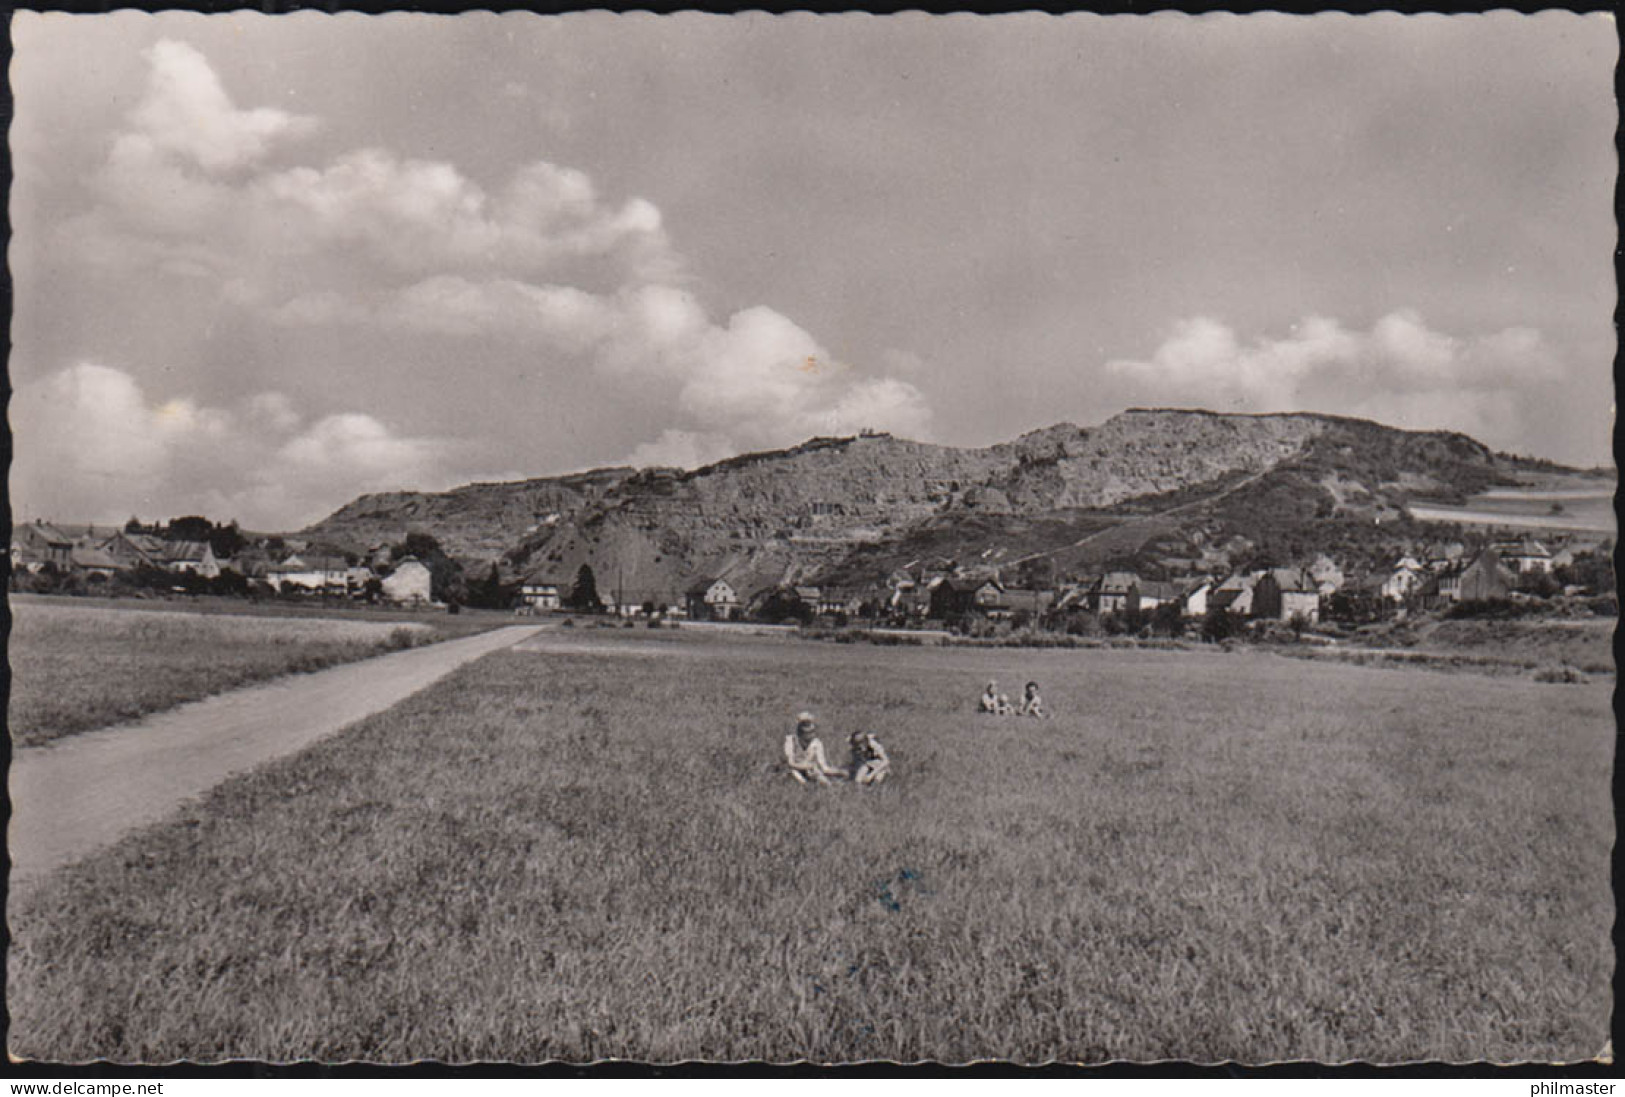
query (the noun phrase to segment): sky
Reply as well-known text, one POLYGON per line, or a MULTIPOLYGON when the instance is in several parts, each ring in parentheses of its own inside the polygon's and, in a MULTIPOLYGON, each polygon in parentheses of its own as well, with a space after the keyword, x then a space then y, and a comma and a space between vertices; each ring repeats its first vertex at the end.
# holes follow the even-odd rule
POLYGON ((448 487, 618 464, 696 466, 730 455, 870 428, 951 445, 985 445, 1066 420, 1089 427, 1132 405, 1327 412, 1468 433, 1493 447, 1582 465, 1611 464, 1616 34, 1607 15, 1325 16, 525 15, 20 14, 12 19, 12 506, 16 514, 87 522, 202 514, 255 529, 297 529, 364 492, 448 487))

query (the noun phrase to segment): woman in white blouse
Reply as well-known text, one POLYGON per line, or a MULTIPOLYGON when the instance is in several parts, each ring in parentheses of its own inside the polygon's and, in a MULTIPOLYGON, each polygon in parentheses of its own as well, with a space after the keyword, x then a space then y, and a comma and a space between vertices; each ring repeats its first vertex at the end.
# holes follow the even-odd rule
POLYGON ((846 776, 846 772, 829 765, 822 743, 815 735, 816 721, 811 713, 803 712, 798 715, 795 730, 784 740, 784 751, 791 775, 801 784, 814 783, 828 785, 831 777, 841 778, 846 776))

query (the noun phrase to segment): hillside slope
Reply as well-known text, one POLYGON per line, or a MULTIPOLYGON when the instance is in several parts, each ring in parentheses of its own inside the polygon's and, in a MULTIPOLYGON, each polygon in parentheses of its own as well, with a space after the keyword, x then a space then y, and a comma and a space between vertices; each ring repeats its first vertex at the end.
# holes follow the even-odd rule
POLYGON ((1029 557, 1047 557, 1063 568, 1154 550, 1176 561, 1213 555, 1215 544, 1284 545, 1327 524, 1353 529, 1400 517, 1402 504, 1415 497, 1451 501, 1510 477, 1509 463, 1466 436, 1441 432, 1406 432, 1369 422, 1312 414, 1240 415, 1169 409, 1131 409, 1092 429, 1062 423, 986 449, 960 449, 877 435, 811 441, 791 449, 741 456, 693 471, 614 469, 506 484, 477 484, 440 494, 398 493, 364 496, 304 532, 311 538, 353 549, 401 539, 410 530, 428 531, 471 569, 497 562, 508 575, 539 574, 566 581, 583 562, 632 597, 672 598, 700 574, 725 574, 745 589, 800 580, 872 581, 893 567, 927 558, 1002 567, 1029 557))

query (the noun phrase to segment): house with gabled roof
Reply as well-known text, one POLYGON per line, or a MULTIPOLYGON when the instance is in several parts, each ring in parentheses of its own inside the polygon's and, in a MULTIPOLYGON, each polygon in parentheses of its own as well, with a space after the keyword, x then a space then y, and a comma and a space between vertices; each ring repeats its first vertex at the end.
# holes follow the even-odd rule
POLYGON ((1317 584, 1299 568, 1270 568, 1259 578, 1253 589, 1252 616, 1256 618, 1284 621, 1299 619, 1312 623, 1318 622, 1319 616, 1320 593, 1317 584))
POLYGON ((220 574, 220 565, 209 543, 205 541, 162 540, 153 561, 165 569, 174 573, 193 573, 212 579, 220 574))
POLYGON ((741 600, 737 591, 728 581, 720 577, 703 577, 690 585, 684 593, 689 616, 695 619, 733 620, 739 618, 741 611, 741 600))
POLYGON ((1176 583, 1158 580, 1139 580, 1139 608, 1142 612, 1154 610, 1163 605, 1182 602, 1182 591, 1176 583))
POLYGON ((116 559, 101 547, 91 544, 81 544, 73 547, 70 554, 70 567, 75 572, 106 579, 120 572, 129 570, 129 566, 116 559))
POLYGON ((995 578, 948 578, 934 584, 931 588, 930 615, 935 618, 949 618, 975 612, 985 612, 996 607, 1005 587, 995 578))
POLYGON ((568 585, 543 571, 533 573, 522 580, 517 596, 519 603, 534 610, 549 611, 561 608, 563 597, 568 585))
POLYGON ((1250 573, 1238 572, 1231 575, 1209 593, 1207 604, 1209 613, 1220 609, 1244 617, 1251 617, 1253 610, 1254 588, 1265 572, 1260 571, 1250 573))
POLYGON ((54 525, 38 520, 12 528, 10 555, 14 570, 40 571, 47 563, 65 572, 72 567, 71 555, 75 544, 74 538, 54 525))
POLYGON ((147 534, 126 532, 121 530, 114 533, 99 545, 108 555, 130 569, 142 567, 155 568, 164 567, 161 561, 164 542, 160 538, 147 534))
POLYGON ((408 555, 395 562, 390 573, 381 579, 380 584, 383 595, 389 601, 404 604, 424 604, 432 601, 432 575, 429 567, 413 555, 408 555))
POLYGON ((1126 571, 1116 571, 1103 574, 1091 587, 1089 600, 1091 608, 1099 615, 1136 612, 1140 607, 1140 579, 1135 573, 1126 571))
POLYGON ((1198 577, 1182 583, 1180 598, 1182 615, 1186 617, 1204 617, 1208 611, 1210 595, 1215 586, 1211 578, 1198 577))
POLYGON ((1537 572, 1549 573, 1553 567, 1552 553, 1538 540, 1527 538, 1519 541, 1497 543, 1491 547, 1502 564, 1519 575, 1537 572))

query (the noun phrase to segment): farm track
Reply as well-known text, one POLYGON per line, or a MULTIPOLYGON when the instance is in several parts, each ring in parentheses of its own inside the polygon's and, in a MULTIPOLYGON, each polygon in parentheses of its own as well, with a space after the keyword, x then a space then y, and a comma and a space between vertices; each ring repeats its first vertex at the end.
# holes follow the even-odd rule
POLYGON ((11 764, 9 847, 13 883, 73 862, 137 827, 163 819, 185 800, 206 791, 230 775, 299 750, 430 685, 467 662, 530 637, 538 626, 513 626, 291 677, 212 697, 131 723, 72 736, 47 746, 16 751, 11 764))

